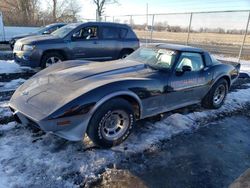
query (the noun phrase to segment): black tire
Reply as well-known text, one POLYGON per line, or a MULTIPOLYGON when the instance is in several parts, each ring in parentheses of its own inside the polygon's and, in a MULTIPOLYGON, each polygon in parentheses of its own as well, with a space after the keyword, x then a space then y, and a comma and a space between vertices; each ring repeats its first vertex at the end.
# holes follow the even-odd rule
MULTIPOLYGON (((134 125, 135 119, 134 113, 131 104, 127 101, 123 99, 119 98, 115 98, 108 101, 99 107, 92 117, 88 126, 87 133, 87 134, 92 141, 97 145, 104 148, 109 148, 113 146, 118 145, 121 143, 128 137, 132 130, 134 125), (105 132, 105 126, 106 128, 108 124, 109 125, 107 129, 115 129, 113 128, 117 126, 111 127, 114 126, 110 122, 110 118, 112 118, 116 112, 122 112, 126 113, 127 118, 122 119, 124 120, 117 121, 120 122, 119 126, 124 126, 124 128, 117 128, 116 130, 120 129, 119 130, 121 135, 117 137, 112 139, 108 139, 107 136, 108 132, 105 132)), ((116 115, 119 119, 120 116, 116 114, 116 115)), ((113 123, 118 125, 118 123, 113 123)), ((118 133, 113 133, 116 134, 118 133)), ((114 136, 116 135, 111 135, 114 136)))
POLYGON ((119 55, 119 59, 123 59, 129 55, 134 51, 132 50, 125 49, 121 51, 119 55))
POLYGON ((49 59, 53 57, 59 59, 61 61, 65 60, 64 59, 64 58, 60 53, 54 52, 47 52, 49 53, 45 53, 42 57, 41 64, 41 68, 43 69, 47 67, 46 63, 49 59))
POLYGON ((228 84, 226 80, 225 79, 221 79, 219 80, 215 83, 207 94, 203 99, 202 102, 202 106, 206 108, 212 109, 216 109, 220 108, 223 104, 225 99, 228 92, 228 84), (214 98, 216 94, 216 92, 220 87, 225 89, 225 93, 223 97, 224 98, 221 98, 218 102, 218 103, 215 102, 214 98))

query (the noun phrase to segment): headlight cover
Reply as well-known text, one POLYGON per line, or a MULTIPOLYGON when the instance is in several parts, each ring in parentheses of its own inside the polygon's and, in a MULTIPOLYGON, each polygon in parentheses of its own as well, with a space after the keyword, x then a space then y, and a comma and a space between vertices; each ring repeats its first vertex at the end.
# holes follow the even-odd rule
POLYGON ((34 46, 30 45, 23 45, 22 50, 25 51, 32 51, 34 48, 34 46))

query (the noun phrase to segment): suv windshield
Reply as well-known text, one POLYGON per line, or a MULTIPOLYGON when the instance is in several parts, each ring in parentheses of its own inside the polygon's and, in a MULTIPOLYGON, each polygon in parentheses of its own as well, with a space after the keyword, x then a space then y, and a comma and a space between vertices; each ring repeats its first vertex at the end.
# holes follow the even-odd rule
POLYGON ((64 38, 66 36, 74 29, 79 26, 79 23, 75 23, 73 24, 69 24, 65 26, 61 27, 61 28, 51 33, 51 35, 52 35, 56 36, 60 38, 64 38))
POLYGON ((144 63, 155 69, 171 69, 172 66, 175 60, 177 53, 176 51, 166 49, 152 48, 143 47, 139 49, 126 58, 126 59, 130 60, 137 61, 144 63))

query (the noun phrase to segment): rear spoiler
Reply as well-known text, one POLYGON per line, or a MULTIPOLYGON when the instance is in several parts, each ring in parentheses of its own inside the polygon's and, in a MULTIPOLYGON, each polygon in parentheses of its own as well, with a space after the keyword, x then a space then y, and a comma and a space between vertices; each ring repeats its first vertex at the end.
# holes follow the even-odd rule
POLYGON ((241 66, 241 64, 237 62, 228 61, 224 60, 218 59, 221 63, 225 64, 229 64, 233 66, 239 71, 241 66))

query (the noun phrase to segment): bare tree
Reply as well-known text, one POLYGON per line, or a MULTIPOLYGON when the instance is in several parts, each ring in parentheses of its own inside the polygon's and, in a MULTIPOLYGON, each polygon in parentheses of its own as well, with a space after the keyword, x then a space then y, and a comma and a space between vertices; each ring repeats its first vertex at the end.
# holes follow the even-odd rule
POLYGON ((2 11, 4 16, 4 22, 10 25, 14 25, 13 24, 17 25, 21 25, 24 23, 26 23, 28 25, 35 25, 37 21, 38 15, 38 0, 0 0, 0 11, 2 11))
POLYGON ((53 8, 52 12, 53 22, 56 22, 56 16, 57 4, 57 0, 52 0, 53 2, 53 8))
POLYGON ((47 2, 48 10, 44 11, 44 13, 43 15, 45 20, 51 20, 53 22, 74 22, 78 20, 78 13, 80 12, 81 8, 79 2, 78 4, 78 0, 47 0, 47 2), (48 14, 47 13, 48 11, 52 13, 48 14))
POLYGON ((96 20, 100 21, 104 13, 105 7, 106 5, 111 4, 115 4, 119 2, 116 0, 93 0, 93 2, 96 6, 96 20))

